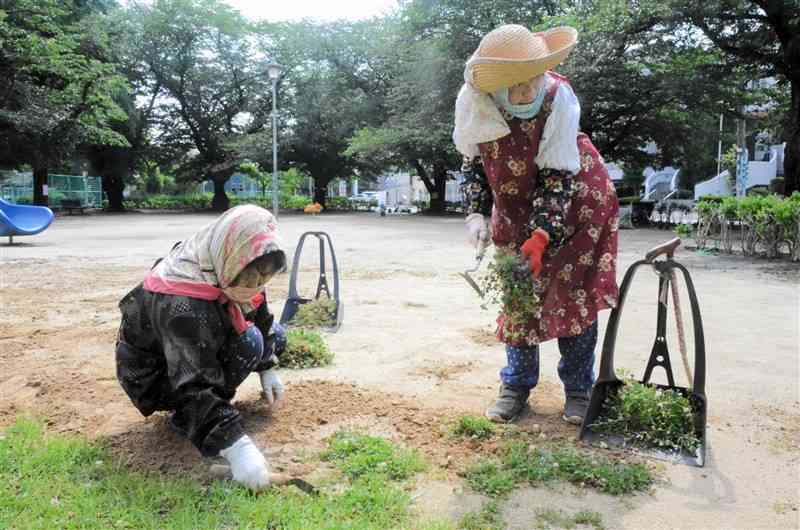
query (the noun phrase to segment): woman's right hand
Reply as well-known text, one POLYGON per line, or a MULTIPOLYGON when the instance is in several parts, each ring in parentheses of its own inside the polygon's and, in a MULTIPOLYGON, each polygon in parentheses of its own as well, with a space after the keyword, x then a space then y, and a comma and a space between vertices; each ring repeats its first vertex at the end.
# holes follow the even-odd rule
POLYGON ((478 243, 481 242, 485 244, 489 242, 491 234, 488 223, 484 215, 478 213, 474 213, 467 216, 465 220, 465 224, 467 231, 468 241, 474 248, 478 248, 478 243))

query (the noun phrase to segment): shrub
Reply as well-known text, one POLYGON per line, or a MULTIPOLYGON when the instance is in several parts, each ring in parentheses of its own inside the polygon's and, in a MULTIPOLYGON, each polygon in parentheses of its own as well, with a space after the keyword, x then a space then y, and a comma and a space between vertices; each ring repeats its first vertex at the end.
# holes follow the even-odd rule
POLYGON ((351 202, 348 197, 331 197, 326 200, 326 208, 331 211, 349 211, 353 209, 351 202))
POLYGON ((680 238, 685 239, 691 237, 693 233, 693 229, 691 225, 687 224, 680 224, 675 228, 675 232, 680 238))
POLYGON ((782 245, 788 247, 790 256, 793 261, 800 261, 800 193, 795 192, 790 198, 783 198, 773 195, 753 195, 742 198, 729 197, 717 198, 704 197, 697 205, 698 221, 697 232, 698 248, 704 248, 706 239, 717 235, 725 252, 733 252, 735 244, 733 233, 735 228, 739 228, 739 242, 742 253, 748 256, 762 255, 769 258, 779 257, 782 245))
POLYGON ((619 203, 621 206, 632 205, 637 204, 641 202, 641 198, 637 196, 629 196, 625 197, 621 197, 618 199, 619 203))

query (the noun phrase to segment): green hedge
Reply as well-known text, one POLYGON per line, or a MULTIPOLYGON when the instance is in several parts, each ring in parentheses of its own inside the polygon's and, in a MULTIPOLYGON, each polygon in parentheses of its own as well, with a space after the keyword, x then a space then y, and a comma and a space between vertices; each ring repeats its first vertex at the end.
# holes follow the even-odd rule
POLYGON ((716 241, 724 252, 733 252, 737 245, 743 254, 749 256, 780 257, 782 248, 787 248, 792 261, 800 261, 800 192, 795 192, 790 198, 783 198, 775 195, 759 196, 750 196, 742 198, 729 197, 700 201, 697 206, 698 223, 695 235, 698 248, 708 248, 710 240, 716 241), (738 239, 735 233, 738 227, 738 239))
POLYGON ((627 196, 625 197, 621 197, 617 200, 621 206, 624 206, 638 204, 641 202, 641 198, 637 196, 627 196))
MULTIPOLYGON (((123 204, 126 209, 153 209, 176 210, 199 210, 211 208, 213 194, 179 195, 174 196, 162 195, 154 195, 139 199, 126 200, 123 204)), ((280 195, 279 200, 279 209, 284 210, 295 210, 300 211, 313 202, 309 197, 294 195, 280 195)), ((234 197, 230 197, 230 207, 242 204, 255 204, 268 209, 272 208, 272 199, 250 198, 245 199, 234 197)))

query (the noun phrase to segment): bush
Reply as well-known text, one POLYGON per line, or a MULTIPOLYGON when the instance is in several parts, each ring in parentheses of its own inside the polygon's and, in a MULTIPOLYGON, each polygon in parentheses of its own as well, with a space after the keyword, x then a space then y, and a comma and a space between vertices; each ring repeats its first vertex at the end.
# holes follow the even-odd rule
POLYGON ((735 242, 733 237, 734 229, 739 228, 739 242, 742 253, 747 256, 763 256, 769 258, 779 257, 783 246, 788 248, 792 261, 800 261, 800 193, 796 192, 790 198, 784 198, 774 195, 755 195, 742 198, 729 197, 721 198, 703 198, 697 205, 698 219, 697 236, 699 248, 704 248, 707 239, 712 237, 720 241, 724 252, 733 252, 735 242))
POLYGON ((352 203, 349 198, 345 197, 331 197, 326 200, 326 209, 333 211, 349 211, 353 209, 352 203))
POLYGON ((305 196, 295 195, 289 195, 287 196, 281 196, 279 200, 279 207, 283 210, 297 210, 301 211, 313 202, 311 198, 305 196))

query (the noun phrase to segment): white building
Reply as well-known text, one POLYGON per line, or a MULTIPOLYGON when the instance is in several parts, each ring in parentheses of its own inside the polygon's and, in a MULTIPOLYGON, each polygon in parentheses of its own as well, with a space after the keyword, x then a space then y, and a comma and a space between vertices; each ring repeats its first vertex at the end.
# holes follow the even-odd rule
MULTIPOLYGON (((430 201, 430 194, 420 177, 411 175, 407 172, 387 173, 380 179, 381 183, 380 190, 385 193, 385 203, 387 208, 395 208, 399 206, 410 206, 414 203, 430 201)), ((458 180, 452 179, 447 181, 445 188, 445 202, 461 202, 460 184, 458 180)))
MULTIPOLYGON (((746 190, 756 187, 768 187, 773 179, 783 175, 783 160, 785 144, 766 146, 757 142, 753 160, 748 160, 748 167, 746 185, 746 190)), ((731 181, 730 173, 726 170, 708 180, 698 183, 695 187, 694 198, 698 199, 704 196, 732 196, 736 194, 736 190, 731 181)))

